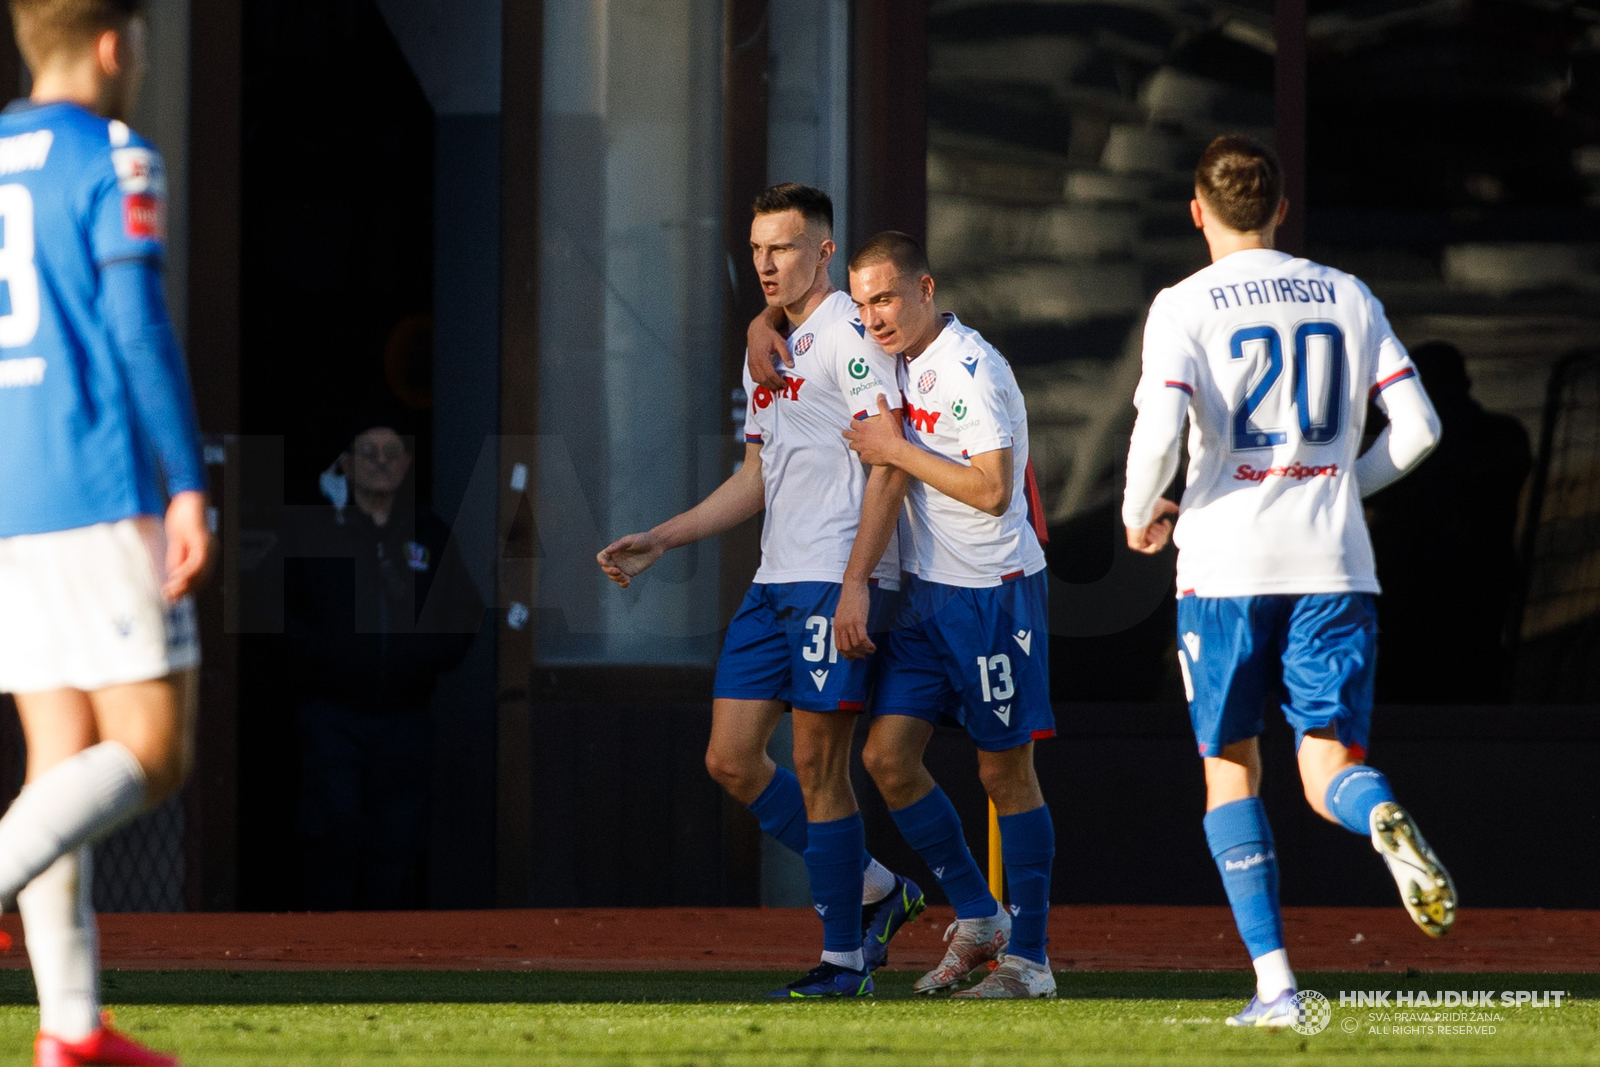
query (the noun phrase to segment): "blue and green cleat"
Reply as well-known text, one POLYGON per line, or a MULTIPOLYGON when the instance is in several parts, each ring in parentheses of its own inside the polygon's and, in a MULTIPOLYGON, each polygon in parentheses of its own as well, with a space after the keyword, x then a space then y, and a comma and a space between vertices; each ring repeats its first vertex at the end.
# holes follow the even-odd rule
POLYGON ((786 999, 802 999, 832 997, 865 997, 874 994, 874 985, 870 972, 866 970, 856 971, 827 962, 823 962, 802 977, 784 987, 769 994, 769 998, 786 999))
POLYGON ((863 907, 863 949, 866 968, 869 973, 883 966, 888 961, 888 943, 906 923, 913 920, 926 909, 925 894, 915 883, 897 875, 895 889, 885 898, 876 904, 863 907))

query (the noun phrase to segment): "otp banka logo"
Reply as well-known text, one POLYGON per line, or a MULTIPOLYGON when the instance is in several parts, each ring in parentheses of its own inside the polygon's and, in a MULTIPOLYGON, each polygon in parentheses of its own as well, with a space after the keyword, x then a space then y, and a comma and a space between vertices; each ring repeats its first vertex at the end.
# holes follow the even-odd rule
MULTIPOLYGON (((805 378, 785 376, 784 385, 777 395, 782 398, 797 401, 805 378)), ((753 400, 757 409, 764 409, 770 406, 774 399, 773 391, 764 386, 757 386, 753 394, 753 400)))
POLYGON ((867 376, 869 372, 869 366, 867 362, 864 358, 858 356, 850 360, 847 365, 848 372, 851 378, 859 380, 867 376))

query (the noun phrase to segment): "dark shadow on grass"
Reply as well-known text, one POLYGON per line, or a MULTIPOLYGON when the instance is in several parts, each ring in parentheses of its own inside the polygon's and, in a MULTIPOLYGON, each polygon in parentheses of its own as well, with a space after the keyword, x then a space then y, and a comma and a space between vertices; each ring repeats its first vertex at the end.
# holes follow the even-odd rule
MULTIPOLYGON (((109 971, 104 976, 104 1000, 113 1005, 160 1004, 262 1005, 269 1004, 501 1003, 756 1003, 795 976, 785 972, 550 972, 353 971, 349 972, 233 971, 109 971)), ((1337 1005, 1339 991, 1543 990, 1560 989, 1580 998, 1600 997, 1600 974, 1481 974, 1358 972, 1300 974, 1301 988, 1320 991, 1337 1005)), ((1058 994, 1061 998, 1105 1000, 1247 1000, 1252 989, 1249 972, 1057 972, 1058 994)), ((0 1004, 33 1004, 32 978, 25 971, 0 971, 0 1004)), ((878 1000, 912 999, 913 972, 892 972, 878 975, 878 1000)))

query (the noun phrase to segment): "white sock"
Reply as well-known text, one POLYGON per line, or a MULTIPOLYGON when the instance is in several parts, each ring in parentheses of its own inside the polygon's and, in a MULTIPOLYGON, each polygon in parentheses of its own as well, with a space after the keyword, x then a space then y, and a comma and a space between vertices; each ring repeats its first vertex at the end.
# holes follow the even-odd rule
POLYGON ((52 768, 23 790, 0 821, 0 900, 10 899, 64 855, 103 838, 137 816, 145 808, 146 786, 143 771, 134 755, 122 744, 110 740, 88 748, 52 768))
POLYGON ((863 904, 876 904, 887 898, 895 889, 897 880, 895 874, 874 858, 872 858, 863 873, 863 904))
POLYGON ((1281 948, 1267 953, 1253 960, 1253 964, 1257 977, 1257 994, 1265 1002, 1275 999, 1284 992, 1296 989, 1295 979, 1289 965, 1286 949, 1281 948))
POLYGON ((864 956, 863 950, 857 949, 849 952, 840 952, 824 951, 821 955, 822 962, 829 963, 855 971, 861 971, 865 969, 864 956))
POLYGON ((16 896, 40 1005, 40 1031, 67 1041, 81 1041, 100 1026, 98 938, 92 902, 92 849, 86 846, 60 857, 16 896))

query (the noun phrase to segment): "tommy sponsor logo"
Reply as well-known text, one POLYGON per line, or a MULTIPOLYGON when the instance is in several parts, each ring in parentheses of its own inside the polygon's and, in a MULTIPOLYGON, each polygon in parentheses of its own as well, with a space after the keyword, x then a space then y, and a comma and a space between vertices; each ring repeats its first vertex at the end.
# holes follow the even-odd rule
POLYGON ((1336 477, 1340 472, 1337 464, 1321 466, 1307 466, 1297 462, 1291 465, 1258 469, 1246 464, 1239 465, 1233 480, 1260 482, 1270 477, 1275 478, 1281 477, 1302 480, 1317 477, 1336 477))
POLYGON ((937 380, 937 372, 931 369, 922 373, 918 379, 917 386, 919 393, 925 394, 932 390, 936 384, 937 380))
POLYGON ((1197 663, 1200 657, 1201 643, 1201 639, 1199 635, 1191 631, 1184 634, 1183 637, 1184 644, 1192 661, 1197 663))
POLYGON ((992 709, 994 713, 1005 725, 1009 726, 1010 722, 1012 706, 1009 703, 1004 705, 1000 705, 992 709))
MULTIPOLYGON (((801 387, 806 379, 799 377, 784 376, 784 386, 778 391, 777 396, 781 398, 797 401, 801 387)), ((752 398, 757 408, 764 409, 771 405, 774 399, 774 392, 764 386, 757 386, 753 393, 752 398)))
POLYGON ((1031 650, 1032 636, 1031 631, 1024 630, 1020 630, 1011 635, 1025 654, 1031 656, 1031 650))
POLYGON ((812 346, 814 342, 814 334, 808 333, 798 338, 794 345, 794 355, 804 355, 812 346))
POLYGON ((44 168, 53 140, 53 132, 49 130, 41 130, 0 139, 0 174, 7 175, 44 168))
POLYGON ((905 406, 905 418, 915 429, 927 433, 933 433, 941 412, 927 410, 919 408, 907 400, 905 406))
POLYGON ((810 672, 810 676, 819 691, 823 689, 826 683, 828 677, 829 671, 825 669, 818 669, 810 672))
POLYGON ((1247 871, 1268 861, 1275 858, 1275 852, 1269 850, 1265 852, 1257 852, 1240 860, 1224 860, 1224 870, 1242 872, 1247 871))

